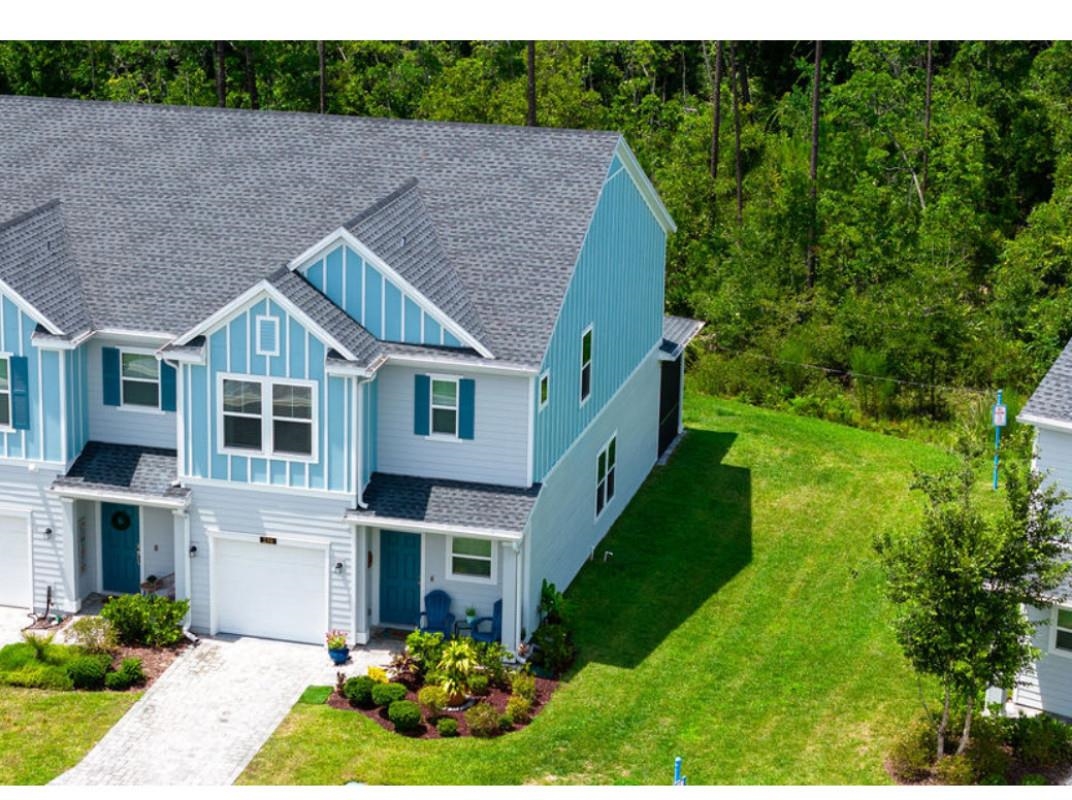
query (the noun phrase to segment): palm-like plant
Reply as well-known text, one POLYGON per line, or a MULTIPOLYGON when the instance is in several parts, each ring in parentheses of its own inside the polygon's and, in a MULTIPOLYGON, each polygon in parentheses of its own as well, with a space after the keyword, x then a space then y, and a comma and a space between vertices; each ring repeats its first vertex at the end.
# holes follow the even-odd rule
POLYGON ((478 664, 471 640, 465 639, 457 639, 448 643, 445 648, 438 664, 438 670, 442 676, 441 685, 447 693, 452 706, 460 705, 464 701, 469 689, 469 678, 477 668, 478 664))

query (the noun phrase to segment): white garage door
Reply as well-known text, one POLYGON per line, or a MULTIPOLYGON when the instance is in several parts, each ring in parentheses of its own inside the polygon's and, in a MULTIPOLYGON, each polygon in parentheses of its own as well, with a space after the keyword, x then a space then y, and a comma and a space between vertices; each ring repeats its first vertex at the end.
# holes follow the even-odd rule
POLYGON ((27 520, 16 516, 0 516, 0 605, 30 608, 30 563, 27 520))
POLYGON ((267 544, 219 538, 215 541, 215 581, 219 632, 322 644, 327 626, 326 556, 324 549, 267 544))

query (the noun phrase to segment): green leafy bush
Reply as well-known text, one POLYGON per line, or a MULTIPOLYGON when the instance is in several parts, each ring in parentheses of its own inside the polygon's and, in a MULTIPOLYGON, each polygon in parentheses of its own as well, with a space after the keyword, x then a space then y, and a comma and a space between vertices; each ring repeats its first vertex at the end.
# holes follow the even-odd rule
POLYGON ((66 669, 67 663, 81 652, 76 648, 64 645, 51 644, 51 636, 40 638, 35 637, 34 643, 26 641, 10 644, 0 648, 0 684, 30 688, 38 688, 64 691, 72 689, 73 685, 66 669))
POLYGON ((45 661, 47 656, 48 650, 54 639, 54 634, 42 635, 38 635, 28 631, 22 631, 22 637, 24 642, 30 649, 33 659, 37 661, 45 661))
POLYGON ((456 639, 447 643, 443 650, 442 654, 437 666, 437 671, 441 676, 440 683, 446 691, 452 705, 456 705, 462 703, 469 690, 469 682, 477 667, 474 643, 469 639, 456 639))
POLYGON ((405 650, 417 665, 422 675, 426 676, 428 671, 435 668, 441 658, 444 646, 442 633, 414 631, 407 636, 405 650))
POLYGON ((139 685, 145 682, 146 676, 143 669, 142 661, 140 658, 132 657, 123 660, 120 666, 119 671, 128 677, 132 685, 139 685))
POLYGON ((1009 770, 1012 762, 1012 757, 1004 741, 1005 728, 1003 719, 992 717, 978 717, 974 721, 971 733, 971 740, 967 750, 967 755, 971 763, 976 781, 980 783, 994 785, 1003 785, 1007 783, 1009 770))
POLYGON ((105 687, 112 691, 124 691, 130 688, 132 684, 130 677, 119 671, 110 672, 105 675, 105 687))
POLYGON ((536 647, 532 660, 533 664, 544 668, 552 674, 557 676, 563 674, 573 662, 576 656, 576 649, 572 641, 572 636, 568 628, 561 624, 544 624, 539 627, 533 636, 532 642, 536 647))
POLYGON ((402 699, 391 703, 388 709, 388 716, 399 732, 408 732, 417 729, 421 722, 421 711, 418 704, 408 700, 402 699))
POLYGON ((907 782, 917 782, 926 777, 929 773, 935 757, 937 742, 934 726, 928 721, 920 719, 908 726, 895 740, 889 756, 890 765, 895 775, 900 779, 907 782))
POLYGON ((406 695, 407 691, 404 685, 397 683, 381 683, 373 682, 371 693, 371 697, 372 701, 375 706, 389 706, 393 703, 404 699, 406 695))
POLYGON ((475 655, 478 665, 487 676, 491 685, 505 689, 509 686, 508 671, 504 664, 504 659, 510 658, 512 654, 499 642, 478 642, 475 646, 475 655))
POLYGON ((458 734, 458 721, 452 717, 447 716, 439 719, 436 724, 437 731, 442 737, 447 738, 456 737, 458 734))
POLYGON ((11 671, 0 673, 0 683, 16 687, 45 689, 59 691, 68 691, 74 688, 73 683, 65 668, 36 662, 32 662, 11 671))
POLYGON ((511 677, 510 681, 512 693, 528 701, 530 705, 534 703, 536 699, 536 684, 534 676, 521 672, 514 672, 511 677))
POLYGON ((113 624, 120 643, 128 645, 143 645, 151 647, 170 647, 182 639, 182 622, 189 609, 189 600, 174 601, 161 596, 136 594, 115 597, 105 604, 100 615, 113 624))
POLYGON ((1019 785, 1026 786, 1042 786, 1049 785, 1049 782, 1045 776, 1035 773, 1029 773, 1022 777, 1019 785))
POLYGON ((480 737, 489 737, 501 732, 501 718, 499 713, 490 703, 480 702, 465 711, 465 719, 473 736, 480 737))
POLYGON ((936 779, 943 785, 970 785, 974 783, 974 771, 970 760, 966 754, 945 756, 938 760, 934 767, 933 773, 936 779))
POLYGON ((110 660, 107 656, 93 655, 85 655, 72 658, 67 664, 67 672, 75 689, 97 690, 104 687, 108 664, 110 660))
POLYGON ((530 720, 532 703, 525 698, 515 694, 508 699, 505 710, 506 715, 510 718, 513 723, 520 724, 525 724, 530 720))
POLYGON ((372 692, 374 687, 378 685, 374 680, 366 675, 352 677, 346 680, 344 684, 343 693, 346 698, 352 705, 360 707, 370 707, 373 705, 372 692))
POLYGON ((448 705, 448 697, 446 692, 441 686, 435 685, 429 685, 422 688, 418 694, 418 701, 426 710, 427 718, 431 721, 438 717, 448 705))
POLYGON ((487 675, 482 673, 477 673, 470 676, 468 680, 469 687, 471 694, 483 696, 488 693, 489 685, 489 680, 487 675))
POLYGON ((1072 727, 1044 714, 1033 717, 1020 717, 1009 721, 1010 729, 1009 741, 1024 765, 1033 769, 1050 769, 1065 765, 1072 760, 1072 727))
POLYGON ((99 616, 89 616, 77 620, 70 625, 68 632, 69 637, 87 652, 97 654, 114 653, 118 645, 118 638, 113 624, 109 619, 99 616))

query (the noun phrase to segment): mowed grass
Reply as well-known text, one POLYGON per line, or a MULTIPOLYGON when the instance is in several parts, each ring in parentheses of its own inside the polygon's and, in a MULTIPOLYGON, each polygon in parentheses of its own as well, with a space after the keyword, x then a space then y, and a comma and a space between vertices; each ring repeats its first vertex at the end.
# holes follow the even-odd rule
POLYGON ((875 533, 918 523, 922 498, 908 490, 914 468, 935 469, 951 462, 946 454, 930 446, 689 393, 684 417, 690 431, 667 467, 657 468, 568 591, 579 610, 576 628, 583 662, 528 729, 493 740, 412 740, 383 730, 359 714, 299 703, 239 779, 247 784, 337 784, 352 780, 374 784, 668 784, 678 755, 691 784, 888 784, 882 763, 893 735, 918 712, 918 686, 889 629, 890 609, 882 598, 882 574, 870 546, 875 533))
POLYGON ((77 764, 107 731, 120 719, 139 697, 141 693, 127 692, 78 692, 29 689, 0 686, 0 785, 20 785, 45 784, 77 764))

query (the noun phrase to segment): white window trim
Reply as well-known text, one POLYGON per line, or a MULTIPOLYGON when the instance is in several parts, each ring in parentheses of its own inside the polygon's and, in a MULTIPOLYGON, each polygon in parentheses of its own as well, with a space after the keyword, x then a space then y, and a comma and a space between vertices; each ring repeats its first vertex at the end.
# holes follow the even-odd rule
POLYGON ((271 357, 278 357, 280 353, 280 328, 278 318, 270 315, 257 315, 254 321, 256 332, 256 340, 255 351, 257 355, 271 357), (271 323, 275 331, 273 339, 275 343, 274 349, 270 350, 262 346, 262 323, 271 323))
POLYGON ((118 347, 119 355, 119 397, 120 403, 117 408, 136 413, 163 414, 168 413, 161 410, 160 405, 162 398, 161 375, 160 361, 156 356, 156 351, 150 348, 126 347, 118 347), (123 358, 125 354, 153 357, 157 364, 157 375, 155 381, 141 378, 128 378, 123 375, 123 358), (157 405, 153 406, 126 403, 125 398, 124 385, 125 381, 140 383, 155 383, 157 387, 157 405))
MULTIPOLYGON (((597 498, 601 490, 600 487, 606 485, 606 481, 611 471, 609 464, 602 483, 598 478, 598 462, 599 456, 605 453, 609 455, 609 449, 612 442, 616 442, 618 432, 616 429, 613 434, 609 437, 597 453, 596 458, 596 474, 597 478, 595 488, 597 498)), ((605 498, 602 509, 594 513, 594 520, 599 520, 607 510, 617 493, 615 488, 614 493, 609 498, 605 498)), ((614 471, 616 472, 617 453, 618 448, 616 447, 614 471)))
POLYGON ((550 370, 546 370, 540 375, 537 383, 538 403, 538 411, 542 411, 549 404, 551 396, 551 381, 550 370), (545 401, 543 398, 542 386, 545 380, 547 381, 547 397, 545 401))
POLYGON ((222 372, 217 372, 217 450, 219 454, 316 464, 319 460, 319 423, 318 382, 311 380, 288 378, 279 378, 222 372), (277 384, 302 386, 311 388, 312 426, 311 438, 312 450, 310 455, 274 452, 272 401, 272 387, 277 384), (223 384, 224 380, 260 383, 261 387, 261 449, 228 447, 224 443, 224 401, 223 384))
MULTIPOLYGON (((487 578, 470 575, 465 575, 454 573, 453 568, 453 543, 455 539, 480 539, 484 537, 464 536, 451 536, 447 536, 445 574, 449 580, 489 585, 498 583, 497 566, 497 549, 495 541, 489 539, 491 546, 490 555, 491 575, 487 578)), ((458 555, 462 558, 469 558, 483 561, 486 557, 480 556, 458 555)))
MULTIPOLYGON (((446 441, 462 441, 459 434, 460 428, 460 387, 461 377, 456 375, 434 374, 429 374, 429 384, 428 433, 427 439, 446 441), (434 385, 435 381, 446 382, 451 382, 455 384, 455 404, 453 408, 455 415, 455 425, 453 434, 434 431, 434 411, 437 407, 434 401, 434 385)), ((446 406, 437 406, 444 410, 451 410, 446 406)))
POLYGON ((594 357, 594 323, 590 323, 582 332, 581 337, 581 347, 580 352, 582 361, 578 373, 579 387, 579 391, 583 391, 583 378, 584 368, 587 366, 589 370, 589 389, 588 394, 580 398, 579 407, 583 407, 590 399, 592 395, 594 386, 594 371, 593 367, 594 357), (584 337, 592 333, 592 343, 590 348, 589 359, 586 363, 583 359, 584 337))
POLYGON ((0 360, 7 362, 8 387, 7 391, 0 390, 0 395, 4 394, 8 394, 8 414, 9 418, 6 424, 0 422, 0 433, 10 433, 16 430, 13 426, 12 387, 11 364, 11 357, 15 354, 8 352, 0 352, 0 360))
MULTIPOLYGON (((1053 605, 1051 612, 1049 646, 1049 651, 1051 654, 1066 658, 1072 658, 1072 650, 1060 648, 1058 648, 1056 643, 1058 624, 1058 614, 1059 610, 1063 610, 1072 612, 1072 606, 1063 606, 1053 605)), ((1072 630, 1068 628, 1062 628, 1062 630, 1072 630)))

